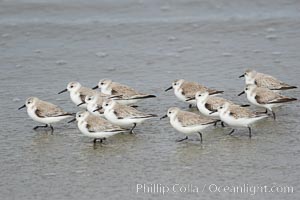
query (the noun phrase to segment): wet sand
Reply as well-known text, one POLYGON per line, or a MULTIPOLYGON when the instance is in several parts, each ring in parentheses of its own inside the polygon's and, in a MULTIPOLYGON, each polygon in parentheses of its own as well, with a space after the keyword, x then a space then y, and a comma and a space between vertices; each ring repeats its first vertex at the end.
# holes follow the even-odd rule
MULTIPOLYGON (((0 142, 1 156, 0 174, 3 180, 0 186, 0 199, 148 199, 152 198, 175 199, 296 199, 297 194, 259 193, 254 196, 243 194, 212 193, 207 190, 197 193, 169 193, 165 195, 157 194, 136 193, 136 184, 147 184, 156 183, 170 186, 177 183, 186 185, 193 184, 202 188, 205 184, 228 185, 286 185, 293 186, 295 191, 299 188, 300 164, 299 155, 300 147, 298 102, 287 105, 277 110, 277 121, 268 119, 253 126, 253 138, 249 140, 246 129, 240 129, 232 136, 227 136, 229 128, 211 128, 204 131, 204 143, 200 146, 197 134, 186 142, 176 144, 175 140, 184 136, 172 128, 168 121, 151 120, 136 128, 136 135, 121 134, 107 140, 105 144, 94 146, 90 139, 82 136, 74 124, 60 123, 54 125, 55 131, 53 135, 44 130, 36 131, 31 130, 37 124, 28 117, 25 111, 17 111, 27 97, 34 96, 58 104, 66 110, 75 112, 79 109, 71 102, 68 94, 56 95, 60 90, 64 89, 69 81, 77 80, 87 87, 93 87, 101 78, 110 78, 116 81, 127 84, 141 91, 157 94, 158 98, 141 102, 138 109, 148 112, 164 115, 168 107, 175 106, 187 109, 187 105, 177 100, 172 92, 163 92, 173 80, 179 78, 196 81, 213 88, 225 90, 224 96, 236 102, 245 103, 247 98, 236 96, 244 87, 244 81, 238 78, 246 68, 252 68, 272 75, 291 84, 299 86, 300 29, 299 4, 295 1, 270 3, 240 3, 233 1, 228 5, 224 3, 206 2, 198 3, 194 1, 169 3, 137 1, 94 1, 87 3, 83 1, 65 1, 62 5, 57 0, 50 3, 39 1, 0 1, 0 81, 2 86, 0 92, 2 105, 0 142)), ((283 93, 299 99, 299 89, 283 93)))

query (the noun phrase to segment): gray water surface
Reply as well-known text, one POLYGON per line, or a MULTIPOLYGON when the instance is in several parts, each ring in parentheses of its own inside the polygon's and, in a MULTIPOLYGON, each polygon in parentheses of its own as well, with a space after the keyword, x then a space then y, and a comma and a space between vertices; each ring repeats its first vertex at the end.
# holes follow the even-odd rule
MULTIPOLYGON (((0 1, 0 75, 1 89, 0 173, 1 177, 0 190, 0 199, 199 199, 297 199, 300 185, 299 102, 286 105, 277 110, 277 120, 268 119, 253 126, 253 137, 249 140, 247 129, 240 129, 232 136, 228 136, 229 128, 210 128, 204 131, 204 143, 200 145, 197 134, 186 142, 176 143, 175 140, 185 136, 173 129, 167 120, 150 120, 137 127, 135 135, 121 134, 108 139, 103 145, 93 145, 92 140, 81 135, 75 124, 63 122, 54 125, 55 131, 52 136, 48 130, 33 131, 33 126, 40 125, 29 118, 25 110, 17 111, 28 96, 35 96, 59 105, 67 111, 75 112, 79 109, 71 102, 68 94, 56 95, 71 81, 75 80, 88 87, 94 87, 101 78, 108 78, 129 85, 140 91, 156 94, 157 98, 141 102, 138 109, 163 116, 169 107, 174 105, 187 110, 187 105, 177 100, 172 92, 164 92, 174 79, 183 78, 201 83, 213 88, 225 90, 224 97, 240 103, 247 103, 246 98, 236 96, 244 87, 244 81, 238 78, 246 68, 252 68, 272 75, 291 84, 299 86, 300 30, 299 1, 226 1, 116 1, 59 1, 26 0, 21 1, 0 1), (220 186, 242 185, 293 186, 294 194, 274 193, 241 194, 210 192, 207 187, 212 184, 220 186), (186 192, 170 192, 164 195, 136 192, 137 184, 158 184, 171 187, 175 184, 186 185, 191 184, 200 188, 198 193, 186 192)), ((299 99, 299 89, 283 93, 299 99)))

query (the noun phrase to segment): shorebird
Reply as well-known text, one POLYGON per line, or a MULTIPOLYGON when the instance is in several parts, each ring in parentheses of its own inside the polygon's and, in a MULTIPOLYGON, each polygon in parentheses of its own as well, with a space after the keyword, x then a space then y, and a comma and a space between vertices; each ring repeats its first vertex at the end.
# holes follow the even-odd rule
POLYGON ((100 117, 92 116, 89 112, 85 111, 81 111, 76 114, 76 118, 68 122, 70 123, 76 120, 77 120, 77 125, 79 129, 84 135, 95 139, 92 142, 96 143, 98 139, 101 144, 106 138, 107 138, 119 133, 127 131, 117 126, 112 124, 106 120, 100 117))
MULTIPOLYGON (((174 89, 174 93, 177 98, 182 101, 186 103, 188 102, 185 100, 195 97, 196 92, 201 91, 208 91, 210 95, 213 95, 222 93, 225 91, 220 91, 208 88, 195 82, 190 82, 183 79, 178 79, 180 80, 175 80, 170 87, 165 90, 166 91, 173 89, 174 89)), ((190 103, 190 108, 192 105, 196 105, 196 100, 192 100, 187 103, 190 103)))
MULTIPOLYGON (((87 109, 90 113, 91 114, 99 117, 103 117, 104 115, 104 110, 97 110, 98 108, 102 106, 103 101, 107 98, 100 95, 91 95, 93 96, 87 95, 83 104, 86 103, 87 107, 87 109), (96 110, 98 111, 95 111, 96 110)), ((77 105, 80 106, 81 104, 77 105)))
POLYGON ((266 114, 268 110, 272 112, 274 120, 275 118, 276 120, 276 116, 274 111, 273 110, 274 107, 277 107, 285 103, 298 100, 296 98, 292 98, 281 95, 267 88, 257 87, 257 86, 253 84, 249 84, 245 87, 244 91, 237 95, 239 96, 245 93, 246 93, 248 101, 254 105, 268 109, 266 110, 266 114))
MULTIPOLYGON (((208 92, 206 91, 203 92, 199 91, 194 95, 196 96, 187 100, 188 101, 196 99, 197 105, 197 107, 200 113, 208 117, 211 117, 216 119, 220 119, 219 116, 218 112, 211 114, 212 111, 217 111, 217 108, 221 105, 227 102, 231 105, 235 105, 233 102, 221 97, 214 96, 210 96, 208 92)), ((246 104, 244 105, 240 105, 238 106, 246 107, 251 106, 246 104)), ((224 128, 224 125, 222 121, 222 125, 224 128)))
POLYGON ((212 114, 209 114, 213 111, 216 111, 218 107, 226 102, 231 103, 229 104, 234 104, 234 103, 228 100, 221 97, 212 96, 211 97, 207 91, 198 91, 195 95, 195 96, 186 100, 188 102, 196 99, 197 107, 200 113, 208 117, 214 117, 218 119, 219 117, 218 113, 217 112, 212 114))
POLYGON ((249 138, 251 138, 251 125, 256 122, 267 117, 268 117, 268 115, 263 113, 257 113, 253 112, 247 108, 235 105, 231 105, 227 102, 222 105, 218 107, 217 111, 213 111, 211 112, 212 114, 218 111, 220 119, 233 128, 231 132, 228 134, 230 135, 234 132, 236 127, 243 127, 248 128, 249 132, 249 138))
MULTIPOLYGON (((201 131, 206 128, 216 123, 218 120, 213 119, 202 116, 196 114, 191 112, 183 111, 176 107, 172 107, 168 109, 167 114, 160 118, 162 119, 168 117, 170 118, 170 122, 173 127, 174 128, 178 131, 187 135, 198 133, 198 135, 199 133, 201 144, 203 140, 201 131)), ((180 142, 188 139, 188 135, 184 138, 176 141, 180 142)))
POLYGON ((30 117, 35 121, 45 124, 47 125, 43 126, 38 126, 34 127, 34 131, 35 130, 42 127, 44 128, 49 126, 51 128, 51 132, 52 134, 54 130, 52 125, 50 124, 56 123, 62 120, 73 116, 73 114, 64 111, 59 107, 51 103, 44 101, 41 100, 36 97, 29 97, 26 101, 24 105, 19 108, 19 110, 23 108, 27 107, 27 112, 30 117))
POLYGON ((296 86, 292 86, 279 80, 274 77, 270 75, 265 74, 256 72, 257 71, 253 70, 247 69, 243 75, 239 76, 239 78, 245 77, 245 83, 248 84, 255 84, 259 87, 263 87, 272 90, 276 91, 285 90, 298 88, 296 86))
POLYGON ((103 79, 99 81, 98 85, 93 88, 94 89, 100 88, 102 93, 109 95, 120 95, 122 98, 118 100, 115 101, 117 101, 121 104, 126 105, 130 105, 134 104, 139 101, 143 99, 153 98, 157 96, 154 95, 141 93, 130 87, 126 85, 121 84, 113 81, 109 79, 103 79))
POLYGON ((85 96, 88 95, 97 95, 97 91, 95 91, 89 88, 85 87, 84 87, 78 82, 70 82, 67 86, 67 88, 63 90, 58 93, 59 94, 69 91, 70 93, 70 97, 74 104, 79 105, 80 103, 80 107, 85 108, 88 106, 85 103, 84 105, 85 96))
POLYGON ((100 108, 96 109, 104 109, 104 117, 112 123, 118 125, 123 128, 131 128, 129 133, 133 133, 133 129, 137 126, 136 125, 141 123, 148 119, 155 117, 157 117, 157 115, 144 113, 132 107, 120 104, 113 100, 105 100, 100 108))

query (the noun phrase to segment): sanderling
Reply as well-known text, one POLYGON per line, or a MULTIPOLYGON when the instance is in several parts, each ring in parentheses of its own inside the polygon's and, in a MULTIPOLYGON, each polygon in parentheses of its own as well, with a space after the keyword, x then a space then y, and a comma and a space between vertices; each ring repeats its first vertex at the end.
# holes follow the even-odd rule
POLYGON ((247 127, 249 131, 249 136, 251 139, 251 129, 250 125, 251 125, 256 122, 267 117, 268 117, 268 115, 263 113, 256 113, 252 111, 247 108, 236 105, 231 105, 227 102, 222 105, 218 107, 217 111, 213 111, 211 112, 212 114, 218 111, 220 119, 234 129, 228 134, 230 135, 236 130, 233 128, 240 127, 247 127))
POLYGON ((81 86, 82 85, 78 82, 70 82, 67 86, 67 88, 63 90, 58 93, 59 94, 69 91, 70 93, 70 97, 74 104, 79 105, 80 103, 80 107, 85 108, 88 106, 85 104, 83 104, 85 99, 85 96, 88 95, 97 95, 97 91, 92 90, 92 89, 81 86))
POLYGON ((186 100, 187 101, 195 100, 196 98, 197 107, 200 113, 208 117, 213 117, 218 119, 219 118, 219 114, 217 112, 212 114, 209 114, 213 111, 216 111, 218 107, 226 102, 228 102, 231 104, 233 104, 234 103, 230 101, 221 97, 211 96, 209 95, 208 91, 198 91, 195 95, 195 96, 186 100))
POLYGON ((113 100, 105 100, 102 105, 103 106, 97 109, 104 109, 104 117, 112 123, 118 125, 123 128, 131 128, 129 133, 133 133, 133 129, 137 126, 136 125, 141 123, 148 119, 155 117, 157 117, 157 115, 151 114, 146 114, 140 111, 139 111, 132 107, 125 105, 120 104, 113 100))
POLYGON ((109 95, 121 95, 122 97, 121 99, 117 100, 120 104, 126 105, 130 105, 134 104, 140 100, 148 98, 152 98, 157 97, 154 95, 141 93, 126 85, 121 84, 108 79, 103 79, 99 81, 98 85, 93 88, 94 89, 100 88, 102 93, 109 95))
POLYGON ((52 134, 53 132, 53 128, 51 124, 55 123, 67 118, 72 117, 72 113, 65 112, 59 107, 51 103, 44 101, 41 100, 36 97, 29 97, 26 101, 24 105, 19 108, 19 110, 23 108, 27 107, 27 112, 28 114, 33 120, 47 125, 43 126, 38 126, 34 127, 34 131, 35 130, 40 127, 48 127, 48 125, 51 129, 52 134))
MULTIPOLYGON (((201 143, 202 143, 202 134, 200 131, 214 124, 219 120, 212 119, 207 117, 201 116, 191 112, 180 110, 180 109, 176 107, 172 107, 168 109, 167 114, 160 118, 162 119, 168 117, 170 118, 170 122, 173 127, 180 132, 181 132, 187 135, 197 133, 199 134, 201 143)), ((184 141, 184 140, 188 139, 188 135, 184 138, 176 141, 179 142, 184 141)))
MULTIPOLYGON (((227 102, 232 105, 234 105, 235 104, 231 101, 221 97, 214 96, 208 95, 210 94, 206 91, 203 92, 199 91, 195 94, 195 97, 186 100, 188 101, 196 99, 197 105, 197 107, 200 113, 208 117, 212 117, 218 119, 219 119, 219 114, 216 112, 212 114, 210 113, 213 111, 217 111, 217 109, 218 107, 226 102, 227 102)), ((247 107, 251 105, 246 104, 244 105, 240 105, 238 106, 247 107)), ((223 123, 222 124, 223 126, 223 123)))
POLYGON ((281 95, 267 88, 257 87, 257 86, 253 84, 249 84, 245 87, 244 91, 237 95, 239 96, 245 93, 246 93, 248 101, 253 104, 260 107, 266 108, 266 109, 272 112, 274 119, 276 119, 276 117, 275 113, 272 108, 277 107, 283 104, 284 103, 293 101, 297 100, 296 98, 292 98, 281 95))
MULTIPOLYGON (((166 91, 173 89, 174 89, 174 93, 177 98, 182 101, 187 103, 187 102, 186 100, 191 98, 195 97, 196 92, 201 91, 208 91, 210 95, 219 94, 219 93, 223 93, 225 91, 219 91, 211 89, 208 88, 195 82, 190 82, 183 79, 178 79, 180 80, 176 80, 171 84, 173 85, 165 90, 166 91)), ((190 108, 192 103, 192 105, 196 105, 196 100, 192 100, 188 102, 189 104, 190 102, 190 108)))
MULTIPOLYGON (((104 111, 103 109, 99 110, 97 110, 100 106, 101 108, 103 101, 107 98, 100 95, 95 95, 89 96, 91 95, 86 95, 85 100, 86 106, 87 104, 87 109, 90 113, 91 114, 97 116, 103 117, 104 115, 104 111), (98 111, 95 111, 96 110, 98 111)), ((81 104, 77 105, 80 106, 80 105, 81 104)))
POLYGON ((270 75, 265 74, 256 72, 257 71, 253 70, 247 69, 243 75, 239 76, 239 78, 245 77, 245 81, 246 85, 249 84, 255 84, 259 87, 263 87, 272 90, 276 91, 285 90, 298 88, 296 86, 292 86, 281 81, 270 75))
POLYGON ((116 134, 123 132, 127 131, 126 130, 119 127, 119 126, 112 124, 106 120, 100 117, 95 116, 86 111, 80 111, 75 115, 77 116, 73 120, 69 121, 69 123, 74 121, 77 120, 77 124, 79 129, 84 135, 95 139, 93 141, 95 144, 97 140, 100 140, 100 144, 101 143, 107 138, 116 134))

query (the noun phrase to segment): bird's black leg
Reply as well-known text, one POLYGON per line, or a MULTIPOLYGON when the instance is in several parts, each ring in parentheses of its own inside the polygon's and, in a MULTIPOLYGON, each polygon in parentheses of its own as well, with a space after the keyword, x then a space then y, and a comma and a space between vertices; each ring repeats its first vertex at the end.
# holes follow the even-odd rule
POLYGON ((197 132, 199 133, 201 144, 203 140, 202 139, 202 133, 201 132, 197 132))
POLYGON ((96 137, 93 141, 94 145, 97 141, 97 138, 96 137))
POLYGON ((251 132, 251 127, 248 127, 249 133, 249 137, 250 139, 252 135, 251 132))
POLYGON ((129 133, 132 134, 133 134, 133 131, 136 126, 136 123, 134 123, 132 128, 131 129, 129 133))
POLYGON ((233 130, 228 134, 231 135, 235 130, 236 129, 231 129, 233 130))
POLYGON ((53 126, 51 125, 49 125, 51 129, 51 134, 53 134, 54 130, 53 126))
POLYGON ((263 112, 267 114, 268 113, 268 109, 265 110, 267 111, 263 112))
POLYGON ((186 136, 186 137, 182 139, 176 140, 176 142, 181 142, 188 139, 188 136, 186 136))
POLYGON ((225 125, 223 121, 221 121, 221 126, 224 127, 225 127, 225 125))
POLYGON ((189 104, 189 108, 192 108, 192 104, 189 104))
POLYGON ((47 123, 45 126, 35 126, 33 129, 35 130, 39 128, 44 128, 48 127, 47 123))
POLYGON ((276 120, 276 116, 274 111, 272 111, 273 116, 274 120, 276 120))
POLYGON ((217 120, 214 124, 215 128, 217 125, 217 120))

